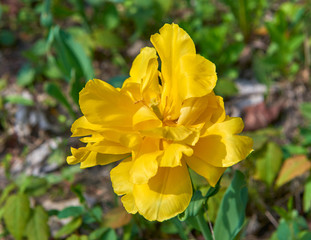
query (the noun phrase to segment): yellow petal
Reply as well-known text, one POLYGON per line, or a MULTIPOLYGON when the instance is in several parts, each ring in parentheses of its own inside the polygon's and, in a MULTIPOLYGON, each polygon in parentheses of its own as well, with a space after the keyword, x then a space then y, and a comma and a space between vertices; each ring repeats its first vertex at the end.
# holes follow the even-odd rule
POLYGON ((80 168, 87 168, 99 165, 106 165, 123 159, 129 156, 127 155, 129 154, 119 154, 121 155, 113 154, 103 154, 89 151, 89 153, 85 159, 81 162, 80 168))
POLYGON ((158 167, 158 158, 162 153, 159 148, 159 140, 157 139, 150 138, 146 137, 141 144, 140 148, 138 152, 134 152, 133 157, 133 164, 130 170, 130 180, 132 183, 139 184, 143 184, 148 182, 148 180, 156 174, 158 167))
POLYGON ((206 161, 194 156, 190 156, 192 157, 185 157, 185 158, 187 165, 197 173, 202 176, 208 181, 211 186, 215 187, 215 186, 222 175, 226 169, 225 167, 216 167, 210 164, 206 161))
POLYGON ((163 141, 164 154, 163 155, 160 161, 160 165, 158 166, 165 167, 172 167, 181 166, 181 159, 184 153, 186 156, 190 156, 194 153, 193 152, 192 148, 182 144, 174 143, 167 143, 167 141, 163 141))
POLYGON ((72 164, 81 163, 80 168, 84 168, 91 167, 98 165, 105 165, 122 159, 129 155, 127 154, 119 154, 121 155, 113 154, 103 154, 95 152, 89 150, 88 147, 82 147, 78 149, 72 148, 71 147, 72 156, 67 157, 67 160, 68 164, 72 164))
POLYGON ((163 108, 167 113, 165 114, 171 115, 172 119, 177 119, 179 115, 179 112, 181 105, 183 99, 180 98, 180 82, 181 76, 180 74, 182 70, 180 62, 182 57, 189 54, 195 54, 195 47, 193 42, 189 35, 182 29, 176 24, 165 24, 159 31, 160 33, 155 34, 151 36, 151 41, 158 53, 160 57, 161 61, 161 77, 163 89, 161 103, 163 108))
POLYGON ((216 68, 214 64, 200 55, 184 55, 181 60, 181 79, 179 79, 179 93, 182 99, 183 100, 194 97, 201 97, 208 94, 212 91, 216 84, 217 79, 216 72, 216 68))
POLYGON ((76 137, 88 135, 95 133, 102 130, 102 127, 99 125, 93 124, 88 121, 85 117, 86 116, 82 116, 73 123, 71 128, 72 136, 70 137, 76 137))
POLYGON ((136 159, 135 160, 130 171, 130 181, 135 184, 143 184, 148 182, 148 180, 156 174, 158 169, 158 158, 162 153, 161 151, 157 151, 155 152, 147 153, 142 155, 136 159))
POLYGON ((114 192, 118 195, 122 195, 126 194, 131 193, 133 189, 133 185, 129 180, 130 174, 129 176, 129 171, 132 166, 133 162, 131 158, 127 158, 120 163, 110 171, 110 175, 114 192))
POLYGON ((152 111, 148 108, 149 107, 143 106, 134 114, 133 119, 133 125, 134 129, 139 130, 154 128, 159 127, 162 125, 162 121, 160 121, 153 111, 152 111))
POLYGON ((129 153, 132 151, 126 147, 122 146, 121 144, 117 143, 107 140, 102 140, 104 141, 97 142, 87 147, 90 151, 92 151, 104 154, 122 154, 129 153))
POLYGON ((252 151, 253 142, 251 138, 244 136, 234 135, 237 133, 241 132, 243 128, 243 121, 239 118, 228 118, 223 122, 217 123, 208 128, 206 133, 204 137, 201 137, 193 149, 194 149, 194 155, 200 158, 206 160, 210 164, 217 167, 228 167, 233 165, 246 158, 248 154, 252 151))
POLYGON ((139 107, 138 105, 134 103, 128 95, 122 93, 107 83, 100 80, 95 79, 88 81, 85 87, 80 93, 79 98, 79 103, 82 111, 86 118, 89 122, 94 124, 98 124, 104 127, 132 128, 132 117, 139 107))
POLYGON ((143 130, 139 132, 145 136, 160 138, 163 138, 169 140, 186 144, 194 145, 198 140, 200 135, 199 131, 195 129, 188 128, 184 126, 180 125, 182 126, 176 126, 172 127, 168 126, 160 127, 147 130, 143 130))
POLYGON ((215 96, 214 92, 203 97, 190 98, 184 101, 181 110, 180 116, 178 120, 178 125, 185 125, 183 126, 195 125, 208 122, 215 123, 219 121, 223 121, 225 118, 225 113, 223 99, 218 96, 215 96))
POLYGON ((137 213, 138 210, 136 204, 135 205, 135 200, 133 195, 132 193, 128 193, 122 197, 121 200, 123 205, 127 212, 133 214, 137 213))
POLYGON ((134 184, 133 193, 136 205, 140 214, 150 221, 163 221, 171 218, 184 211, 189 204, 192 196, 192 187, 191 182, 186 164, 183 161, 182 166, 171 168, 159 168, 157 174, 152 178, 151 178, 147 184, 135 185, 134 184))
POLYGON ((202 134, 202 136, 208 135, 211 134, 228 135, 236 134, 240 133, 243 129, 244 128, 244 124, 242 119, 238 117, 231 117, 227 116, 225 120, 221 122, 216 123, 212 125, 207 129, 205 133, 202 134))
POLYGON ((130 97, 130 98, 133 102, 137 104, 138 102, 142 101, 142 97, 140 91, 140 85, 142 84, 134 82, 132 78, 131 77, 126 80, 125 80, 121 89, 120 92, 130 97))

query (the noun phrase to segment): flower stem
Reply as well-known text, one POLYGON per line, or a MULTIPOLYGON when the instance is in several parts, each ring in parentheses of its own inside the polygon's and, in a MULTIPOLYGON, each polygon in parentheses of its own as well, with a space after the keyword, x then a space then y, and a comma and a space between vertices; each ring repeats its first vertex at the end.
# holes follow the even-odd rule
POLYGON ((196 219, 203 235, 205 240, 213 240, 213 238, 211 232, 209 228, 209 226, 204 218, 203 213, 203 211, 201 210, 196 217, 196 219))

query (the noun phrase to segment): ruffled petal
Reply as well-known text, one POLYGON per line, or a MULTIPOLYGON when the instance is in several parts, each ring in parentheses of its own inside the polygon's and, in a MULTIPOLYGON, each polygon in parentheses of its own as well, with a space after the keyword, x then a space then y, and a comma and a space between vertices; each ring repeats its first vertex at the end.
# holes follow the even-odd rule
POLYGON ((181 73, 184 69, 181 69, 181 58, 185 55, 192 54, 196 53, 194 44, 192 40, 188 34, 176 24, 165 24, 159 31, 159 35, 158 33, 151 36, 151 41, 158 53, 160 57, 161 61, 161 77, 163 89, 161 101, 162 109, 167 115, 171 115, 171 119, 177 119, 179 115, 179 111, 181 106, 182 100, 180 96, 180 86, 181 73))
POLYGON ((243 121, 239 118, 228 118, 223 122, 217 123, 208 128, 205 136, 201 138, 197 143, 194 148, 194 155, 200 158, 205 160, 210 164, 217 167, 228 167, 233 165, 246 158, 248 154, 252 151, 253 142, 251 138, 244 136, 234 135, 241 132, 243 128, 243 121))
POLYGON ((115 193, 120 196, 120 195, 124 195, 132 192, 133 188, 133 182, 132 184, 129 180, 130 177, 129 172, 133 164, 133 162, 131 158, 127 158, 120 163, 110 171, 110 175, 112 183, 112 187, 113 187, 115 193))
POLYGON ((129 179, 130 178, 129 171, 131 168, 133 163, 130 157, 127 159, 123 160, 120 164, 111 170, 110 175, 114 192, 118 195, 124 195, 121 199, 123 205, 128 212, 134 214, 137 212, 137 209, 132 191, 133 191, 133 183, 130 182, 129 179))
POLYGON ((184 126, 180 125, 181 126, 176 126, 172 127, 168 126, 160 127, 147 130, 144 130, 140 131, 142 135, 152 137, 158 138, 162 138, 176 142, 182 143, 185 144, 194 145, 198 140, 200 136, 200 132, 196 129, 192 128, 188 128, 184 126))
POLYGON ((205 178, 211 186, 215 187, 215 186, 222 175, 226 169, 226 167, 216 167, 210 164, 206 161, 194 156, 190 156, 192 157, 185 157, 185 158, 187 165, 197 173, 205 178))
POLYGON ((223 99, 218 96, 215 96, 214 92, 203 97, 190 98, 184 101, 181 109, 180 116, 178 120, 178 125, 190 126, 208 122, 213 123, 225 120, 225 113, 223 99))
POLYGON ((70 137, 78 137, 92 134, 102 130, 103 128, 99 125, 90 123, 85 117, 86 116, 82 116, 73 123, 71 128, 72 136, 70 137))
POLYGON ((88 81, 84 89, 81 90, 79 97, 79 104, 83 113, 88 121, 91 123, 100 125, 104 127, 132 128, 132 117, 138 109, 140 107, 139 104, 135 104, 128 95, 122 93, 113 87, 109 84, 105 82, 100 80, 95 79, 88 81))
POLYGON ((72 156, 67 157, 67 163, 70 164, 74 164, 81 163, 79 168, 85 168, 92 167, 98 165, 104 165, 123 159, 129 155, 127 154, 103 154, 91 151, 86 147, 83 147, 78 149, 72 148, 71 147, 72 156))
POLYGON ((158 103, 160 100, 160 87, 158 77, 158 66, 157 55, 155 49, 150 47, 146 47, 141 50, 140 54, 136 57, 134 61, 130 72, 131 80, 132 81, 140 84, 140 90, 142 98, 145 102, 148 105, 152 103, 158 103))
POLYGON ((214 64, 200 55, 184 55, 181 60, 181 77, 179 80, 179 93, 182 100, 188 99, 194 97, 201 97, 211 93, 214 88, 216 84, 217 79, 216 72, 216 68, 214 64))
POLYGON ((162 121, 156 116, 154 112, 149 109, 148 107, 144 106, 143 106, 134 114, 133 119, 133 126, 135 130, 141 130, 154 128, 162 126, 162 121))
POLYGON ((186 164, 183 161, 182 166, 171 168, 159 168, 157 174, 152 178, 151 178, 147 184, 134 185, 133 192, 135 198, 135 202, 139 213, 141 214, 150 221, 163 221, 171 218, 184 211, 189 204, 192 196, 192 187, 190 178, 186 164))
POLYGON ((168 143, 167 141, 163 141, 164 154, 163 155, 161 158, 159 166, 164 167, 174 167, 181 166, 181 159, 183 155, 190 156, 193 154, 193 151, 191 147, 182 144, 174 143, 168 143))
POLYGON ((99 142, 97 142, 87 147, 90 151, 92 151, 104 154, 124 154, 129 153, 132 151, 126 147, 122 146, 121 144, 117 143, 107 140, 103 140, 99 142))
POLYGON ((156 174, 158 169, 158 158, 162 153, 159 148, 159 141, 158 139, 150 138, 146 137, 141 144, 140 149, 136 152, 134 152, 133 157, 133 164, 130 170, 130 180, 132 183, 139 184, 143 184, 148 182, 148 180, 156 174))
POLYGON ((125 195, 121 198, 121 201, 123 205, 127 212, 133 214, 137 213, 138 210, 136 205, 134 195, 131 193, 129 193, 125 195))

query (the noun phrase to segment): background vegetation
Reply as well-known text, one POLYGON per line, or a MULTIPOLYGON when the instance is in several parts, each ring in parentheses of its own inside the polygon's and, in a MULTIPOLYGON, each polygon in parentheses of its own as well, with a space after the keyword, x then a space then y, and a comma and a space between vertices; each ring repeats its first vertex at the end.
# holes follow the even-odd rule
MULTIPOLYGON (((236 239, 306 240, 311 239, 311 90, 310 72, 311 60, 311 1, 225 0, 156 0, 152 1, 140 0, 2 0, 0 4, 0 209, 0 239, 67 239, 71 240, 122 239, 202 239, 197 222, 184 215, 179 216, 181 223, 177 218, 161 223, 149 222, 137 215, 131 216, 126 213, 112 190, 108 174, 112 166, 97 167, 81 171, 78 166, 67 166, 65 159, 69 151, 69 146, 78 146, 78 141, 70 138, 70 127, 75 118, 81 115, 78 104, 78 94, 87 80, 97 77, 119 87, 127 76, 133 60, 143 46, 150 45, 149 37, 166 23, 175 22, 185 29, 193 39, 198 52, 216 64, 218 76, 216 92, 225 97, 227 113, 236 116, 243 116, 247 133, 255 139, 254 153, 233 169, 229 169, 224 175, 216 194, 208 199, 205 217, 215 228, 216 240, 220 233, 226 234, 216 221, 224 216, 224 211, 218 209, 232 193, 237 194, 237 213, 229 212, 229 225, 238 229, 236 239), (241 180, 245 188, 236 190, 235 184, 241 180)), ((213 195, 215 189, 210 189, 204 179, 193 174, 195 187, 205 194, 213 195)), ((196 195, 199 202, 201 195, 196 195)))

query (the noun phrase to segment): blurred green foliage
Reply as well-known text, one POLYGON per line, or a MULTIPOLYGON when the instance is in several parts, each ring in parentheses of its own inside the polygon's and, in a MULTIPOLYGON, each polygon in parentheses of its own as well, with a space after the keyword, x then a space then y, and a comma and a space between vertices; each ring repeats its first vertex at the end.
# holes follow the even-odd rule
MULTIPOLYGON (((150 35, 156 33, 164 23, 176 22, 187 31, 195 43, 198 53, 215 63, 219 79, 215 91, 226 98, 238 93, 235 81, 248 71, 258 80, 269 87, 276 83, 296 80, 303 69, 310 71, 311 63, 310 51, 311 9, 310 1, 224 0, 219 1, 193 0, 43 0, 23 0, 0 2, 0 52, 13 50, 22 54, 23 61, 16 75, 16 83, 21 88, 26 88, 34 94, 39 87, 54 100, 42 104, 54 106, 60 104, 63 112, 59 113, 58 121, 66 129, 79 114, 78 101, 79 93, 89 79, 101 76, 114 87, 121 87, 128 74, 131 62, 141 47, 147 45, 150 35)), ((99 205, 89 206, 84 195, 84 185, 75 185, 75 175, 81 171, 78 166, 65 167, 65 146, 53 151, 47 161, 63 167, 58 173, 50 173, 43 177, 21 175, 16 178, 11 175, 12 154, 7 154, 0 160, 8 184, 0 192, 0 239, 11 235, 16 239, 67 239, 71 240, 136 239, 156 237, 167 239, 172 237, 186 239, 190 236, 199 238, 200 224, 195 217, 200 213, 205 212, 205 220, 210 219, 214 225, 216 239, 243 239, 249 220, 244 211, 256 211, 262 215, 272 210, 277 219, 277 226, 270 240, 295 239, 306 240, 311 238, 307 224, 310 223, 311 207, 310 149, 311 145, 311 102, 300 104, 300 111, 306 123, 298 128, 299 136, 291 142, 285 142, 279 127, 266 128, 248 134, 254 139, 254 152, 242 165, 246 176, 230 168, 215 188, 207 187, 205 180, 194 178, 193 183, 196 189, 188 209, 177 218, 158 224, 149 222, 137 215, 129 218, 118 206, 117 200, 109 216, 99 205), (70 186, 70 192, 80 200, 79 206, 70 206, 63 209, 46 211, 36 199, 52 192, 61 185, 70 186), (293 209, 292 191, 285 189, 298 181, 296 177, 300 177, 302 192, 296 199, 302 199, 301 210, 293 209), (65 225, 52 234, 47 221, 52 218, 67 220, 65 225), (289 201, 288 209, 282 208, 285 200, 289 201), (247 210, 247 199, 249 204, 256 210, 247 210), (296 159, 296 164, 291 165, 291 159, 296 159), (297 155, 305 157, 297 161, 297 155), (285 199, 277 203, 276 198, 285 199)), ((0 96, 0 112, 6 103, 35 107, 35 102, 22 96, 9 94, 4 97, 0 96)), ((5 90, 10 83, 5 76, 0 76, 0 90, 5 90)), ((7 125, 6 113, 0 114, 0 127, 5 130, 7 125)))

